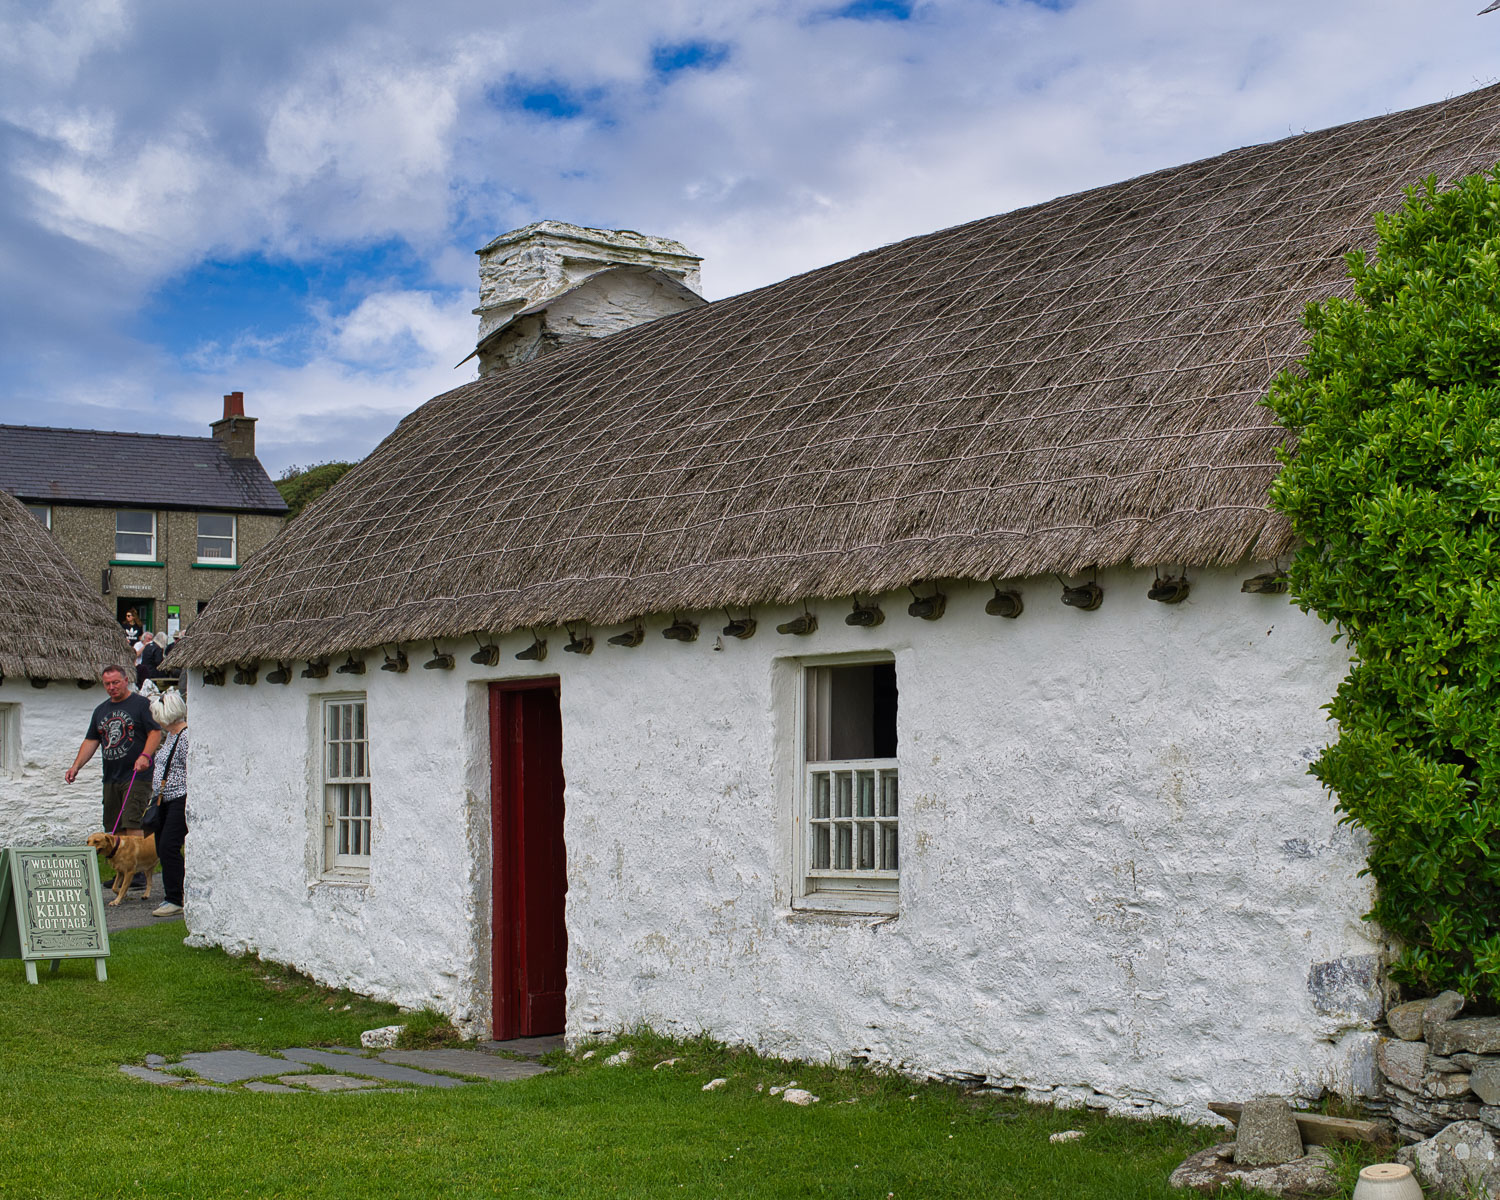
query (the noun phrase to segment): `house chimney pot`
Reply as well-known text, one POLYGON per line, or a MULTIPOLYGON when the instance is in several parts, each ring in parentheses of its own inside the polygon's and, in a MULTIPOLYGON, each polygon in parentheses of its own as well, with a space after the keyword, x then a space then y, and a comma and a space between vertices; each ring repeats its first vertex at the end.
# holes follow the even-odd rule
POLYGON ((223 444, 226 452, 231 459, 255 458, 255 418, 244 416, 244 405, 243 392, 236 391, 224 395, 224 416, 211 424, 212 436, 223 444))

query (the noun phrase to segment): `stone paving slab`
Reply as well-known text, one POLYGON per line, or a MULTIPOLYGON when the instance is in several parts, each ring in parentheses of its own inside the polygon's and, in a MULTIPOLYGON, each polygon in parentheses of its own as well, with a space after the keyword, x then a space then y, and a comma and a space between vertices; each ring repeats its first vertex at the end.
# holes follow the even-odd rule
POLYGON ((511 1080, 529 1077, 546 1072, 550 1069, 534 1062, 500 1058, 480 1051, 447 1048, 430 1050, 397 1050, 381 1052, 378 1056, 380 1060, 411 1067, 494 1080, 511 1080))
POLYGON ((245 1090, 261 1093, 297 1094, 298 1089, 281 1084, 256 1080, 245 1083, 245 1090))
POLYGON ((251 1052, 235 1050, 187 1053, 176 1066, 185 1069, 202 1078, 221 1083, 232 1083, 253 1078, 278 1074, 286 1070, 286 1061, 251 1052))
POLYGON ((376 1088, 380 1086, 375 1080, 338 1075, 301 1074, 280 1076, 281 1083, 292 1083, 319 1092, 349 1091, 376 1088))
POLYGON ((481 1050, 538 1059, 545 1054, 564 1048, 564 1040, 561 1034, 547 1036, 520 1038, 503 1041, 484 1040, 476 1043, 481 1050))
POLYGON ((345 1054, 335 1054, 312 1048, 294 1048, 279 1051, 286 1059, 304 1064, 324 1066, 336 1071, 346 1072, 396 1082, 443 1088, 463 1086, 464 1081, 446 1076, 429 1074, 425 1072, 383 1062, 377 1059, 359 1058, 345 1054))
POLYGON ((174 1085, 182 1083, 181 1077, 150 1068, 131 1065, 122 1065, 119 1069, 123 1073, 133 1078, 156 1084, 164 1084, 174 1085))

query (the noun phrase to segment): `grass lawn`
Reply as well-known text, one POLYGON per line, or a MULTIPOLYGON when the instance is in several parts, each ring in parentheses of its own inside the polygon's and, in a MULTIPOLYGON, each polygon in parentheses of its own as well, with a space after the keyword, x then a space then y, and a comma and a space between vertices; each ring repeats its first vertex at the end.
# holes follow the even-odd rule
POLYGON ((213 1094, 172 1090, 131 1080, 117 1072, 120 1064, 217 1048, 268 1050, 319 1044, 357 1045, 360 1031, 401 1019, 390 1007, 322 988, 256 961, 182 947, 183 927, 175 923, 113 935, 108 982, 97 983, 89 960, 73 961, 29 987, 19 961, 0 960, 0 1197, 40 1197, 601 1197, 671 1196, 909 1198, 968 1197, 1181 1197, 1166 1187, 1167 1174, 1185 1155, 1223 1135, 1166 1121, 1138 1122, 985 1097, 883 1075, 768 1060, 703 1041, 674 1044, 645 1033, 621 1040, 635 1055, 623 1068, 558 1056, 555 1072, 529 1080, 398 1094, 213 1094), (805 1109, 769 1096, 768 1089, 793 1079, 822 1099, 805 1109), (1080 1141, 1051 1145, 1047 1135, 1066 1128, 1086 1131, 1080 1141), (707 1094, 701 1086, 718 1075, 730 1082, 707 1094), (675 1055, 679 1064, 655 1071, 652 1064, 675 1055))

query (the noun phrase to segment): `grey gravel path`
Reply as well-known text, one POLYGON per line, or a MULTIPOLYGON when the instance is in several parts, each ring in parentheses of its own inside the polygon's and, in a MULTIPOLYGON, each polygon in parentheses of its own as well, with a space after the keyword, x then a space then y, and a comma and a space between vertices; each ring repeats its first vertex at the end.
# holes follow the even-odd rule
POLYGON ((112 934, 122 931, 151 925, 176 923, 181 926, 184 917, 156 918, 150 914, 164 900, 160 883, 154 881, 152 898, 148 901, 127 896, 117 908, 107 905, 113 894, 106 886, 105 904, 106 928, 112 934))

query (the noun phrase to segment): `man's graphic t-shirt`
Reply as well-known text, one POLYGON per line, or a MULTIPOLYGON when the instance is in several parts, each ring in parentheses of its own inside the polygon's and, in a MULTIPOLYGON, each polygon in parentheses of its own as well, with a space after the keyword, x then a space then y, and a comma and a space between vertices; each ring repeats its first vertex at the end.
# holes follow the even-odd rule
POLYGON ((149 702, 136 692, 117 703, 110 699, 96 707, 84 737, 99 741, 105 781, 121 783, 128 782, 133 772, 136 759, 141 755, 148 733, 160 728, 151 716, 149 702))

